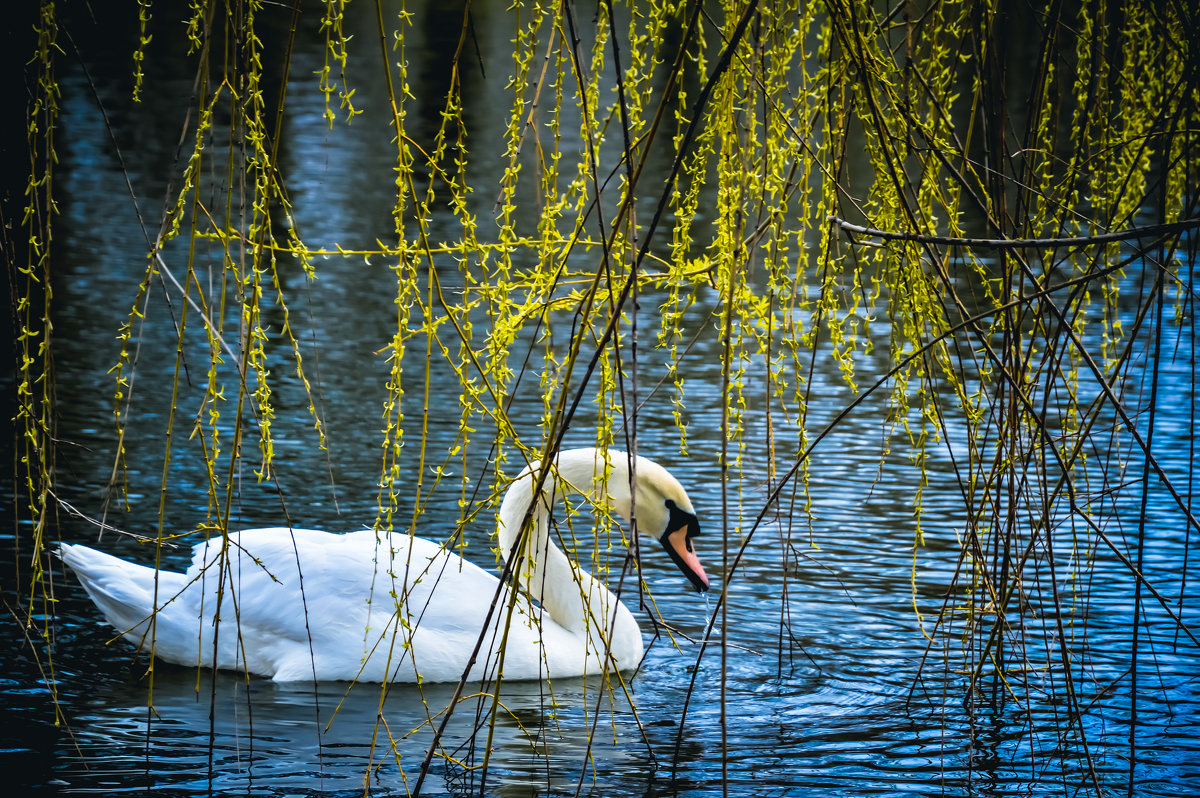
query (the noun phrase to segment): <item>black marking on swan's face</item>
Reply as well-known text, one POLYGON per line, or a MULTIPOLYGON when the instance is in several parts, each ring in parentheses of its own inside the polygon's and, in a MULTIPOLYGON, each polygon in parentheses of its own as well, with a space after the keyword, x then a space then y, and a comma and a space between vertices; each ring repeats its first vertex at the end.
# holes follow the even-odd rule
POLYGON ((665 499, 665 505, 668 511, 668 523, 659 541, 677 566, 689 580, 697 592, 707 591, 709 587, 709 580, 701 565, 693 547, 692 538, 700 534, 699 523, 694 513, 681 509, 672 499, 665 499))

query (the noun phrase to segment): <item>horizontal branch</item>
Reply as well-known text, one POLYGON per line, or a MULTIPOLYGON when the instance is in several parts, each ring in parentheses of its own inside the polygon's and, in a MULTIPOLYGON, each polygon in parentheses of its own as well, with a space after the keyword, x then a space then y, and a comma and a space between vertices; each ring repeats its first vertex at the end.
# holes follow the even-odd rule
POLYGON ((1200 217, 1172 223, 1133 228, 1126 230, 1081 237, 1008 239, 984 239, 935 236, 922 234, 881 230, 853 224, 837 216, 829 216, 828 220, 847 232, 888 240, 897 240, 971 248, 1009 249, 1016 248, 1049 248, 1089 246, 1111 242, 1170 234, 1200 227, 1200 217))

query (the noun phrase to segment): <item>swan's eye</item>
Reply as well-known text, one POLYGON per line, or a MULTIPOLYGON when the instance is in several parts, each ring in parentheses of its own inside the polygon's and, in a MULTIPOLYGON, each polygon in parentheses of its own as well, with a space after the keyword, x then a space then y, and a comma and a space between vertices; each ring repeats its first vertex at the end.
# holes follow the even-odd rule
POLYGON ((668 524, 668 530, 677 530, 683 527, 687 528, 686 536, 689 542, 692 536, 700 534, 698 519, 690 512, 680 509, 672 499, 665 499, 665 506, 669 513, 668 524))

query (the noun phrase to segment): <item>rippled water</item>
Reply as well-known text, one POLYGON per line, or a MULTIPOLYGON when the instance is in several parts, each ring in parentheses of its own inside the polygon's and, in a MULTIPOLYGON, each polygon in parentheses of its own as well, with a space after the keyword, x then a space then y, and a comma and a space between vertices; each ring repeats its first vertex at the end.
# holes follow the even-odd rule
MULTIPOLYGON (((1028 668, 1007 689, 991 682, 972 695, 960 666, 969 639, 961 625, 927 639, 956 568, 963 523, 962 497, 946 446, 934 448, 924 498, 926 536, 915 569, 912 503, 920 478, 901 453, 882 455, 886 410, 868 402, 819 447, 812 465, 813 522, 788 503, 756 533, 725 610, 690 593, 661 552, 646 550, 643 566, 662 615, 680 634, 652 645, 627 704, 580 680, 505 687, 487 753, 489 705, 469 699, 455 713, 422 794, 567 795, 1004 795, 1069 794, 1092 778, 1113 794, 1128 783, 1132 583, 1125 568, 1080 530, 1096 561, 1086 581, 1063 599, 1077 607, 1065 634, 1088 637, 1077 683, 1085 717, 1069 716, 1048 605, 1021 615, 1028 668), (697 643, 714 613, 719 631, 702 658, 697 643)), ((54 576, 54 623, 52 679, 40 670, 17 623, 3 623, 2 761, 21 791, 44 794, 407 795, 432 735, 429 718, 449 702, 452 688, 331 684, 291 685, 157 666, 151 693, 144 662, 111 634, 72 577, 54 576)), ((92 519, 103 516, 114 443, 110 367, 118 354, 114 339, 144 265, 145 242, 130 209, 119 163, 82 71, 63 65, 62 214, 57 243, 55 301, 62 448, 57 482, 63 499, 92 519)), ((379 354, 395 323, 388 266, 329 258, 312 286, 292 277, 304 345, 318 344, 320 392, 331 425, 329 454, 315 454, 303 394, 285 369, 279 369, 279 492, 245 477, 234 526, 278 524, 284 511, 298 525, 352 530, 375 518, 380 418, 387 367, 379 354)), ((391 228, 391 153, 386 126, 373 116, 334 136, 322 126, 316 86, 304 85, 289 100, 284 157, 299 226, 311 245, 368 245, 391 228)), ((687 487, 705 526, 699 552, 718 583, 768 491, 764 418, 751 399, 744 466, 725 483, 741 513, 721 532, 719 356, 700 349, 682 365, 689 388, 689 457, 679 455, 667 397, 651 397, 640 417, 640 452, 664 463, 687 487)), ((1137 730, 1137 795, 1193 795, 1200 792, 1200 656, 1156 604, 1144 609, 1137 730)), ((147 103, 137 108, 127 101, 127 50, 109 51, 102 39, 77 35, 144 207, 157 209, 190 76, 161 52, 162 67, 148 70, 147 103)), ((129 440, 129 511, 107 506, 109 524, 153 535, 174 354, 171 315, 156 297, 140 340, 140 397, 129 440)), ((1152 484, 1144 568, 1147 578, 1194 619, 1195 591, 1182 566, 1200 555, 1165 493, 1152 484)), ((459 16, 426 9, 410 41, 420 100, 437 95, 448 36, 457 36, 459 16)), ((165 516, 169 529, 190 529, 205 512, 204 476, 188 443, 179 441, 165 516)), ((1156 448, 1163 467, 1187 486, 1191 428, 1186 401, 1160 407, 1156 448)), ((1 536, 7 555, 3 595, 10 608, 28 605, 28 528, 1 536)), ((820 362, 812 380, 813 418, 830 417, 853 398, 832 365, 820 362)), ((457 492, 434 493, 423 522, 444 535, 457 516, 457 492)), ((490 10, 477 22, 486 55, 499 59, 509 36, 490 10)), ((514 396, 514 414, 534 430, 543 399, 532 379, 514 396)), ((1109 532, 1123 547, 1132 547, 1136 501, 1114 506, 1109 532)), ((63 540, 96 541, 94 526, 63 511, 57 518, 63 540)), ((501 124, 503 111, 482 100, 498 83, 474 87, 478 125, 501 124)), ((458 407, 453 378, 434 371, 432 407, 458 407)), ((469 555, 490 568, 486 520, 468 528, 469 555)), ((112 532, 99 545, 129 559, 147 562, 147 550, 112 532)), ((434 416, 429 446, 451 446, 458 420, 434 416)), ((1165 391, 1188 394, 1192 366, 1164 370, 1165 391)), ((303 36, 294 74, 312 74, 318 50, 303 36)), ((179 404, 194 414, 204 362, 200 359, 179 404)), ((644 384, 657 382, 655 355, 646 354, 644 384)), ((367 82, 358 86, 368 107, 383 89, 367 82)), ((184 568, 188 554, 181 549, 166 552, 170 567, 184 568)), ((481 154, 475 178, 486 185, 490 162, 481 154)), ((1170 345, 1191 352, 1186 325, 1170 345)), ((1043 558, 1028 579, 1052 580, 1043 558)), ((887 366, 863 359, 861 380, 887 366)), ((584 423, 567 445, 592 442, 584 423)), ((1056 568, 1072 568, 1071 552, 1058 552, 1056 568)), ((430 131, 437 113, 418 104, 430 131)), ((1050 593, 1029 595, 1034 610, 1050 593)))

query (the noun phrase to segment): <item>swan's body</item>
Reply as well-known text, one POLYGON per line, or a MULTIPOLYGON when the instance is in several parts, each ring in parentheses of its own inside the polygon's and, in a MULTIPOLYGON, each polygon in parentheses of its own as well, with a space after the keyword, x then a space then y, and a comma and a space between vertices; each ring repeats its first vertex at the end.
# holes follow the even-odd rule
MULTIPOLYGON (((455 681, 462 677, 483 631, 471 679, 501 673, 506 679, 541 679, 634 668, 644 653, 640 630, 631 613, 604 585, 569 560, 550 540, 548 516, 555 493, 581 492, 628 518, 631 504, 627 455, 587 449, 563 452, 534 504, 535 469, 527 469, 513 482, 501 506, 497 540, 506 559, 518 555, 512 569, 523 589, 514 596, 495 576, 426 539, 364 530, 347 534, 288 528, 253 529, 229 534, 227 549, 219 538, 195 546, 192 565, 185 574, 154 570, 83 546, 64 544, 59 551, 107 620, 129 640, 168 662, 240 670, 280 680, 455 681), (520 535, 526 512, 530 516, 529 534, 520 535)), ((657 536, 697 589, 706 589, 708 580, 689 543, 699 526, 684 490, 663 468, 639 456, 637 460, 637 512, 641 529, 657 536)))

